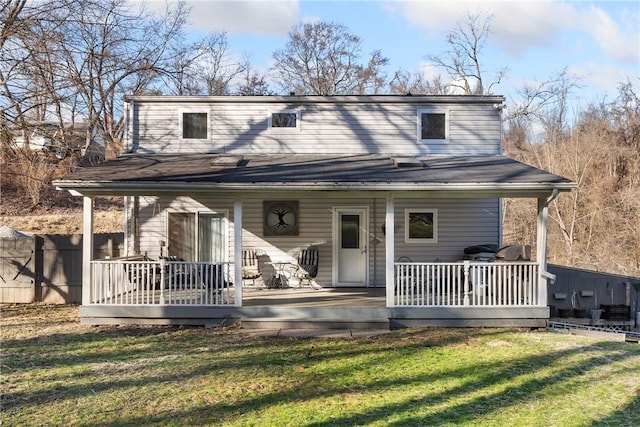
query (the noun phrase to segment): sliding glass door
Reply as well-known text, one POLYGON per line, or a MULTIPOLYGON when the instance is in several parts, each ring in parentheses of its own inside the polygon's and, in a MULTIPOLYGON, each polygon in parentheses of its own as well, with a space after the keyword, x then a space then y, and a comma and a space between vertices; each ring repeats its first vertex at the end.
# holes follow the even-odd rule
POLYGON ((170 212, 168 216, 168 256, 188 261, 214 262, 226 262, 228 258, 228 222, 224 214, 208 212, 188 213, 180 213, 170 212))

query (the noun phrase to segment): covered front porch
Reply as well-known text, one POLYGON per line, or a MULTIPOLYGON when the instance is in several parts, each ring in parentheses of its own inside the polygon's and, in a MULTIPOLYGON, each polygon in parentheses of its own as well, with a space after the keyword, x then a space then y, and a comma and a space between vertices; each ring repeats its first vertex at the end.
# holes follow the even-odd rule
POLYGON ((386 155, 367 155, 338 158, 331 156, 244 157, 230 166, 211 168, 219 155, 174 157, 156 156, 123 158, 79 173, 55 184, 84 198, 83 299, 81 316, 84 323, 129 323, 216 324, 240 321, 245 326, 254 319, 293 320, 300 322, 385 322, 390 326, 541 326, 549 317, 547 298, 546 243, 549 204, 560 192, 572 189, 570 182, 503 157, 422 158, 410 168, 386 155), (465 259, 462 251, 468 244, 500 243, 500 198, 521 197, 537 199, 537 236, 534 261, 522 260, 495 262, 465 259), (253 297, 266 294, 243 285, 243 259, 245 248, 267 251, 271 263, 296 263, 295 253, 312 246, 318 249, 320 261, 316 290, 308 288, 285 289, 262 305, 252 305, 253 297), (100 260, 92 258, 93 198, 114 195, 127 197, 127 258, 100 260), (335 304, 342 289, 356 283, 363 295, 340 306, 335 304), (299 297, 309 293, 309 302, 284 303, 288 291, 299 297), (293 232, 280 234, 277 228, 281 221, 296 223, 293 232), (374 301, 384 298, 384 306, 369 307, 370 292, 376 292, 374 301), (284 204, 295 214, 290 218, 278 215, 284 204), (172 251, 188 240, 192 243, 181 248, 187 257, 172 251))

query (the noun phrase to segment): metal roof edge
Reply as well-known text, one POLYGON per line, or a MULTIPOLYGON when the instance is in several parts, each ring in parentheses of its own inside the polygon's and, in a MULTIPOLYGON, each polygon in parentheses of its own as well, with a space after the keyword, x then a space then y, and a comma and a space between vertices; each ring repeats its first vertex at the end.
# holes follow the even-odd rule
POLYGON ((256 182, 252 183, 232 184, 228 183, 222 184, 211 183, 201 184, 190 182, 159 182, 147 181, 125 182, 95 182, 58 180, 52 183, 58 189, 72 190, 91 189, 106 189, 131 191, 138 190, 150 190, 166 192, 184 191, 188 192, 208 190, 248 192, 263 191, 325 191, 329 190, 334 191, 502 191, 551 191, 555 189, 559 191, 570 191, 578 185, 572 182, 556 183, 456 183, 438 183, 426 184, 404 183, 304 183, 300 184, 274 183, 264 183, 256 182))
POLYGON ((501 95, 337 95, 331 96, 309 95, 302 95, 248 96, 169 96, 147 95, 129 95, 124 97, 125 102, 158 102, 175 103, 179 102, 200 103, 285 103, 308 104, 320 103, 333 104, 364 103, 379 104, 386 103, 457 103, 461 104, 468 103, 503 103, 506 98, 501 95))

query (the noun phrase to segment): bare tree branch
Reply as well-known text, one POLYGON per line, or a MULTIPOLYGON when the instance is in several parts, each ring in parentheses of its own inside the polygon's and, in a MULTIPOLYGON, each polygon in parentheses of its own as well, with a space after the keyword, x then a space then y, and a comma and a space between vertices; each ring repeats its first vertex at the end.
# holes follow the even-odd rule
POLYGON ((293 91, 300 94, 328 95, 347 94, 364 94, 377 93, 384 85, 384 76, 382 69, 389 61, 378 51, 372 52, 365 66, 359 63, 361 55, 361 41, 359 37, 348 32, 345 26, 333 23, 317 22, 300 24, 289 33, 289 40, 285 48, 273 53, 275 64, 272 69, 281 87, 287 91, 293 91))

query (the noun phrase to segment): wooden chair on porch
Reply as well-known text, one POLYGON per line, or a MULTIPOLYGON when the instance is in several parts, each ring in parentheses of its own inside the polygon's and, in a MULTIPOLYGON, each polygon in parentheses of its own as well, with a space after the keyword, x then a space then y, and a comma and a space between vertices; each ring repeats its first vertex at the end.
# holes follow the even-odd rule
POLYGON ((316 290, 322 288, 313 282, 318 273, 318 264, 319 258, 318 249, 313 247, 305 249, 301 249, 297 259, 297 268, 294 274, 295 277, 299 279, 300 287, 305 280, 311 288, 316 290))

